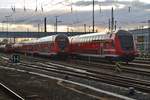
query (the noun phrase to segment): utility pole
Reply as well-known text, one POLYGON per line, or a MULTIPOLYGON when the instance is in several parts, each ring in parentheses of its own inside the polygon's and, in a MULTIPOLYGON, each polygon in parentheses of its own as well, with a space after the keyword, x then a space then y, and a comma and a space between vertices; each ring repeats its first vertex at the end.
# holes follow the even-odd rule
POLYGON ((148 20, 148 52, 150 55, 150 20, 148 20))
POLYGON ((117 21, 115 19, 115 32, 117 28, 117 21))
POLYGON ((92 14, 93 18, 93 29, 92 31, 94 34, 95 30, 95 12, 94 14, 95 8, 95 1, 93 0, 93 16, 92 14))
POLYGON ((8 18, 12 16, 13 15, 8 15, 10 16, 5 16, 7 21, 7 38, 9 43, 8 32, 8 26, 9 22, 8 24, 8 18))
POLYGON ((16 38, 14 36, 14 40, 13 41, 15 45, 16 42, 16 38))
POLYGON ((37 12, 37 0, 36 1, 36 7, 35 12, 37 12))
POLYGON ((2 20, 1 26, 1 30, 3 33, 3 22, 2 20))
POLYGON ((25 2, 25 0, 24 1, 24 11, 26 11, 25 2))
POLYGON ((67 33, 69 33, 69 27, 67 27, 67 33))
POLYGON ((84 31, 86 34, 86 24, 84 24, 84 31))
POLYGON ((44 32, 47 32, 47 20, 45 16, 44 21, 44 32))
POLYGON ((108 21, 109 26, 108 27, 110 32, 111 28, 111 24, 110 17, 108 21))
POLYGON ((38 32, 40 32, 40 24, 38 24, 38 32))
POLYGON ((58 23, 58 16, 56 16, 56 21, 55 25, 56 23, 55 30, 56 34, 58 30, 57 31, 58 27, 57 29, 58 23))
POLYGON ((9 17, 5 16, 7 21, 7 34, 8 32, 8 18, 9 17))
POLYGON ((56 17, 55 30, 56 34, 58 31, 58 22, 62 22, 63 21, 58 21, 58 17, 60 16, 54 16, 56 17))
POLYGON ((111 15, 111 34, 113 32, 114 26, 114 10, 112 6, 111 15))

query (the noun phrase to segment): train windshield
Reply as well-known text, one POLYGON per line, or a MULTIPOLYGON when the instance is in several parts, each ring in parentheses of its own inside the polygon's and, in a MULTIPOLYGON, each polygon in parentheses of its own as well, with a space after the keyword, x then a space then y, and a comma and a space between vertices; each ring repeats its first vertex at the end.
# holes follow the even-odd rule
POLYGON ((56 39, 58 47, 62 50, 63 50, 68 46, 69 42, 68 37, 63 35, 59 35, 59 37, 58 35, 56 39))
POLYGON ((120 36, 119 36, 122 49, 127 50, 133 50, 134 46, 133 41, 133 36, 131 35, 122 35, 120 36))

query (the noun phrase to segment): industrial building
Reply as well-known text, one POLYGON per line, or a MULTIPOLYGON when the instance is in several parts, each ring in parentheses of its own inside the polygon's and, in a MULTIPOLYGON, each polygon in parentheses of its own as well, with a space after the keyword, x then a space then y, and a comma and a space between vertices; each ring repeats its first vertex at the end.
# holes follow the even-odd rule
POLYGON ((141 52, 142 53, 146 54, 150 53, 150 29, 148 28, 144 28, 146 29, 141 29, 131 30, 132 34, 133 32, 134 38, 136 41, 137 47, 141 52))

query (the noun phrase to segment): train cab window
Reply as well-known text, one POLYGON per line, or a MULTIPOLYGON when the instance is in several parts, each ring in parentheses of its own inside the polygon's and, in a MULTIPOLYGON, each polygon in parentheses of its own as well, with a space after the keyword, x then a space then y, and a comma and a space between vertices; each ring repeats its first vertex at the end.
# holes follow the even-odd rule
POLYGON ((125 35, 123 36, 119 36, 119 37, 121 44, 122 49, 127 50, 132 50, 134 47, 133 40, 133 36, 131 35, 125 35))

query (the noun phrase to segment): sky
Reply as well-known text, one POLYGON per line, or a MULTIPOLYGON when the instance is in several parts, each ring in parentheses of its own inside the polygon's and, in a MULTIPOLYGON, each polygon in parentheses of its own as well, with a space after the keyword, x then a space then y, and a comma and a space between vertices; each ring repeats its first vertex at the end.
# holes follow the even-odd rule
MULTIPOLYGON (((87 28, 87 31, 91 31, 92 21, 92 0, 0 0, 0 31, 6 31, 7 29, 7 25, 9 31, 37 31, 38 29, 38 23, 40 27, 40 31, 43 31, 43 23, 44 17, 47 17, 48 29, 48 31, 54 31, 55 27, 55 16, 58 16, 58 31, 67 31, 68 29, 71 31, 84 31, 83 25, 86 24, 87 28), (25 7, 26 11, 23 11, 25 7), (11 10, 14 9, 15 7, 15 11, 11 10), (34 10, 37 8, 37 11, 34 10)), ((147 21, 149 20, 150 16, 150 0, 95 0, 95 25, 97 30, 100 31, 104 31, 108 29, 108 20, 110 17, 110 12, 112 7, 115 9, 114 14, 115 19, 117 22, 117 28, 129 29, 133 29, 142 27, 143 26, 147 27, 147 21), (129 11, 129 7, 131 7, 130 12, 129 11)))

